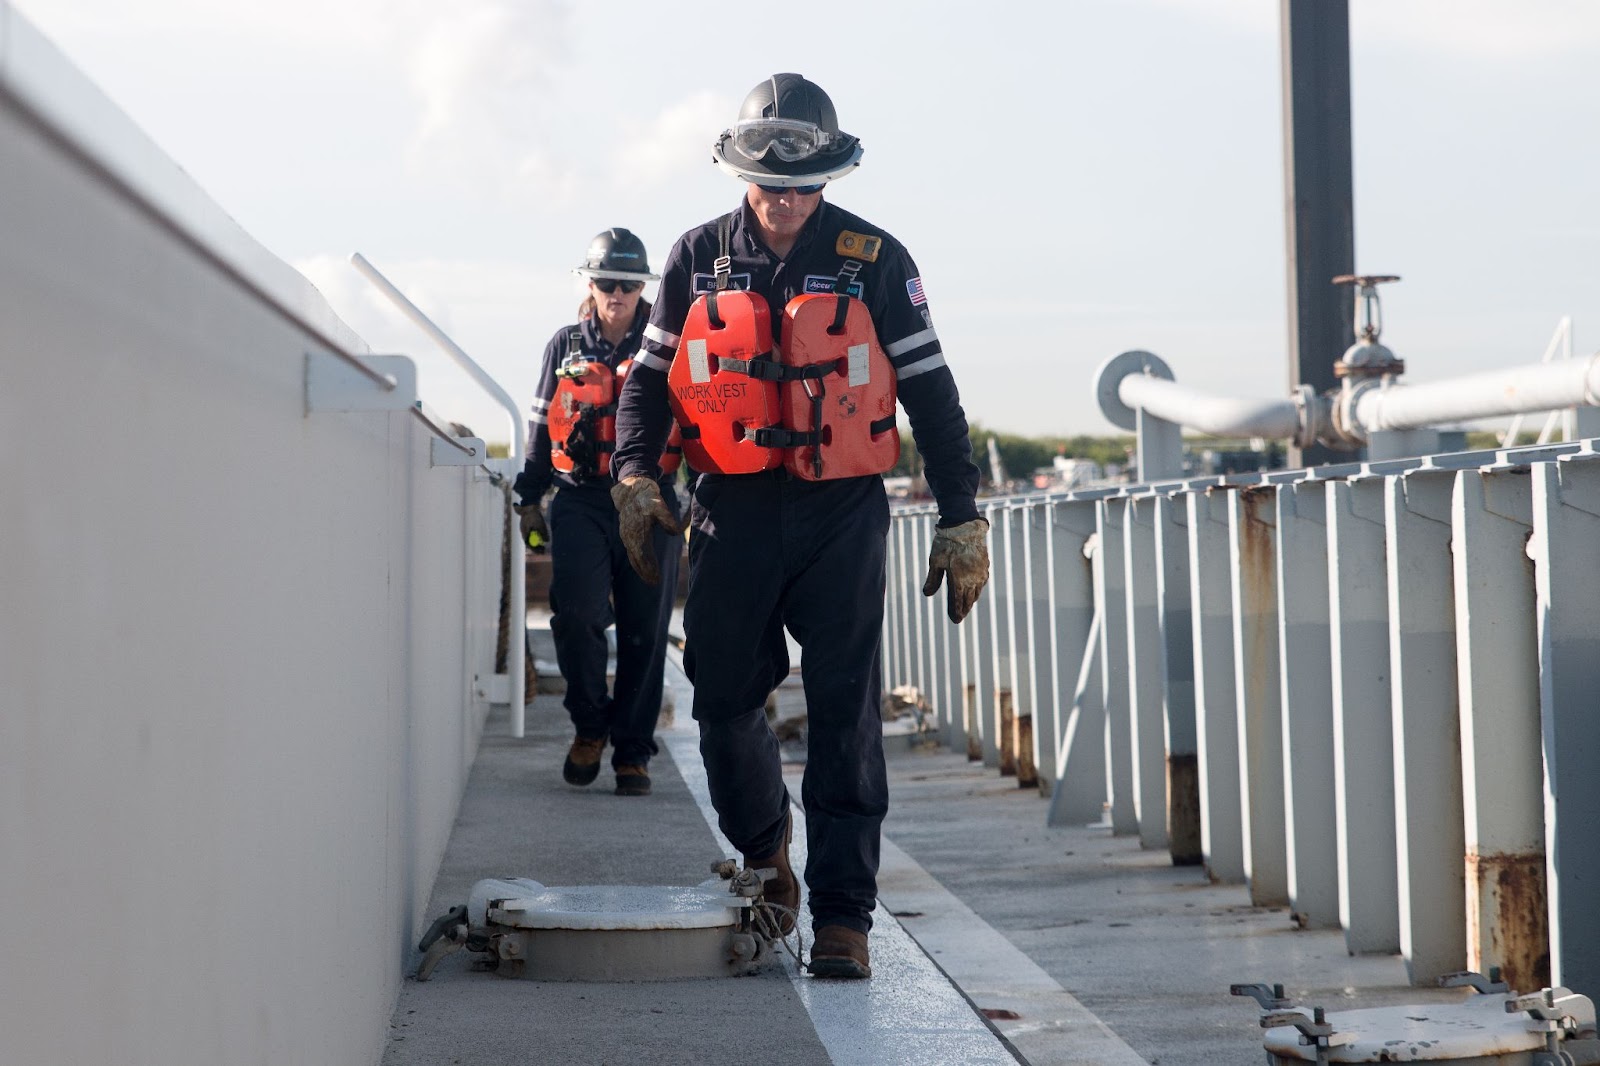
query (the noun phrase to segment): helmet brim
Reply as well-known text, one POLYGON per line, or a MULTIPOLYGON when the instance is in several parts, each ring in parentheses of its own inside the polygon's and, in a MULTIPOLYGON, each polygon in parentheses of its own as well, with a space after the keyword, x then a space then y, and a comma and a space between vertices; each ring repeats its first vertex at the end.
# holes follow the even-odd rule
POLYGON ((735 148, 731 130, 724 133, 713 146, 713 159, 721 169, 748 182, 772 186, 791 187, 830 182, 848 175, 858 166, 863 150, 858 138, 842 134, 843 142, 839 150, 792 162, 786 162, 771 156, 755 159, 746 156, 735 148))
POLYGON ((599 279, 609 279, 627 281, 652 281, 659 280, 660 275, 647 272, 633 272, 605 269, 597 269, 585 267, 573 268, 573 273, 588 280, 599 279))

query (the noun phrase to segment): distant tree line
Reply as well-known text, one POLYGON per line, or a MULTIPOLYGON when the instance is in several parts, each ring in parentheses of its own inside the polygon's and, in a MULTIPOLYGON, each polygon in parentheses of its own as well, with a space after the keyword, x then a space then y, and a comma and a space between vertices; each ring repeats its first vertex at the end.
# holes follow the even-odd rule
MULTIPOLYGON (((985 486, 990 480, 988 440, 994 437, 1007 477, 1025 479, 1038 469, 1050 466, 1056 455, 1092 460, 1102 465, 1127 463, 1133 443, 1132 435, 1102 437, 1089 435, 1032 437, 995 431, 975 422, 969 428, 974 462, 979 466, 985 486)), ((900 459, 889 476, 912 476, 922 472, 909 428, 901 426, 900 459)))

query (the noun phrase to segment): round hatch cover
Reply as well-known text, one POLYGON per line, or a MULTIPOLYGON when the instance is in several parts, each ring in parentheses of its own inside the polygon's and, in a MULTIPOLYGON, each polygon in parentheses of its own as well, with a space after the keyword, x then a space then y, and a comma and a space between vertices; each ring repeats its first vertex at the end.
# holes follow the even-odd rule
MULTIPOLYGON (((1349 1034, 1354 1040, 1329 1050, 1327 1062, 1338 1063, 1495 1061, 1493 1057, 1543 1049, 1544 1035, 1531 1029, 1526 1013, 1506 1014, 1506 994, 1476 995, 1458 1003, 1371 1008, 1331 1013, 1326 1018, 1337 1034, 1349 1034)), ((1282 1060, 1316 1062, 1316 1048, 1299 1044, 1300 1032, 1291 1026, 1268 1030, 1264 1040, 1265 1050, 1282 1060)))
POLYGON ((481 898, 488 919, 492 924, 523 929, 613 930, 703 929, 732 926, 737 923, 737 912, 749 902, 730 893, 727 881, 710 881, 694 887, 615 885, 551 886, 520 880, 482 883, 473 890, 474 903, 481 898))

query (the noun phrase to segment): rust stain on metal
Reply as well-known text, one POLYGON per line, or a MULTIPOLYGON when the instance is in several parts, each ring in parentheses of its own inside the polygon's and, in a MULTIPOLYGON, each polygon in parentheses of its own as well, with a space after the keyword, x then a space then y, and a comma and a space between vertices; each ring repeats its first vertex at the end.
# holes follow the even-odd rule
POLYGON ((1273 524, 1264 517, 1275 502, 1272 488, 1259 487, 1240 491, 1240 499, 1243 522, 1241 549, 1241 577, 1248 600, 1245 605, 1247 609, 1264 610, 1275 605, 1275 566, 1273 524))
POLYGON ((1011 689, 1002 688, 997 691, 997 702, 999 711, 998 738, 1000 742, 999 749, 999 771, 1002 776, 1011 776, 1017 774, 1017 751, 1014 724, 1014 707, 1011 689))
POLYGON ((1020 788, 1036 788, 1038 784, 1038 776, 1033 755, 1034 744, 1033 731, 1033 718, 1031 714, 1015 716, 1014 725, 1017 783, 1020 788))
POLYGON ((1167 767, 1168 833, 1173 864, 1183 866, 1203 863, 1200 794, 1198 772, 1198 756, 1194 754, 1169 755, 1167 767))
POLYGON ((1269 696, 1267 671, 1263 668, 1277 653, 1275 627, 1265 624, 1264 617, 1272 614, 1276 608, 1274 524, 1266 519, 1275 502, 1274 490, 1268 487, 1259 487, 1240 491, 1242 521, 1240 548, 1240 566, 1241 604, 1250 662, 1253 667, 1244 680, 1249 690, 1250 706, 1261 707, 1269 696))
POLYGON ((1543 851, 1515 853, 1482 853, 1470 850, 1466 856, 1466 872, 1469 967, 1484 973, 1492 966, 1500 966, 1503 978, 1512 988, 1522 991, 1547 987, 1550 982, 1548 911, 1543 851))

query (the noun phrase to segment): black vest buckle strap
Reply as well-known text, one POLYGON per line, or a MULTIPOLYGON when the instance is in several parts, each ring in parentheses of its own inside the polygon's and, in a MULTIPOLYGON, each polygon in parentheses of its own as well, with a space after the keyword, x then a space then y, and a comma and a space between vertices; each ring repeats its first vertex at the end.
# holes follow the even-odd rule
POLYGON ((780 426, 758 428, 746 435, 759 447, 781 449, 811 446, 818 442, 819 435, 815 432, 803 432, 791 430, 780 426))

